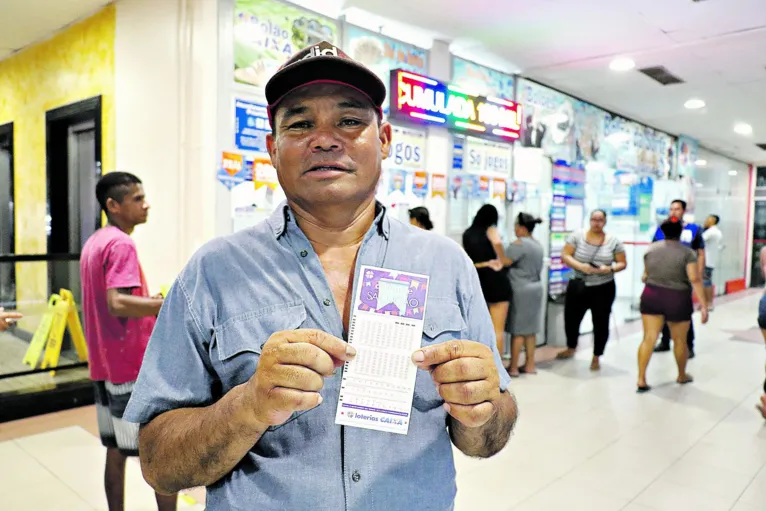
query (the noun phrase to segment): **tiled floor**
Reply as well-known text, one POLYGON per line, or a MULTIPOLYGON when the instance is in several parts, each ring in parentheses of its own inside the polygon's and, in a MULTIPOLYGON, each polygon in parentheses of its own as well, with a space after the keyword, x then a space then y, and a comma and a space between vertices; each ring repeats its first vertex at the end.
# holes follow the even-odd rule
MULTIPOLYGON (((636 349, 641 334, 627 331, 609 345, 600 375, 588 371, 589 353, 584 349, 574 361, 541 363, 541 374, 513 380, 522 415, 509 447, 491 460, 472 460, 457 453, 458 483, 458 511, 496 510, 503 511, 756 511, 766 509, 766 426, 753 407, 759 397, 764 375, 764 348, 753 329, 758 295, 751 295, 718 305, 707 326, 697 325, 698 357, 689 365, 696 383, 682 388, 674 384, 675 370, 672 354, 655 354, 648 374, 654 390, 642 396, 635 393, 636 349)), ((95 418, 91 407, 18 423, 0 424, 0 508, 4 511, 70 511, 106 509, 100 486, 104 452, 94 434, 95 418)), ((154 510, 152 492, 141 479, 138 464, 132 463, 128 477, 128 510, 154 510)), ((203 505, 185 500, 180 509, 202 509, 203 505)), ((198 503, 204 498, 196 492, 191 493, 198 503)))

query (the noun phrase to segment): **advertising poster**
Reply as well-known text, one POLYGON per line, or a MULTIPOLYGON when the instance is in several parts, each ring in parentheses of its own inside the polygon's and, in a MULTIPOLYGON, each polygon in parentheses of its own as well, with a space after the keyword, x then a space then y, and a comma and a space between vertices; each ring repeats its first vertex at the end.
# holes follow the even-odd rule
POLYGON ((477 175, 487 175, 504 179, 511 179, 512 165, 513 145, 488 141, 472 137, 465 137, 462 145, 459 149, 453 146, 453 151, 459 154, 453 154, 453 163, 457 158, 461 158, 462 169, 466 172, 477 175))
POLYGON ((235 102, 235 144, 237 148, 242 151, 249 151, 267 153, 266 137, 271 131, 268 115, 267 105, 237 99, 235 102))
POLYGON ((575 157, 574 145, 575 133, 575 99, 548 88, 526 80, 520 79, 518 100, 522 107, 522 133, 521 142, 523 147, 529 147, 542 148, 545 155, 556 161, 562 161, 573 164, 575 157))
POLYGON ((604 125, 604 139, 600 146, 598 160, 611 168, 633 171, 643 174, 649 174, 660 179, 666 179, 673 175, 674 159, 674 141, 671 136, 617 116, 606 114, 604 125))
POLYGON ((431 196, 435 198, 436 197, 441 197, 445 199, 447 198, 447 176, 443 174, 432 174, 431 179, 431 196))
MULTIPOLYGON (((344 31, 346 40, 344 46, 347 53, 354 59, 362 63, 379 76, 385 85, 390 99, 390 71, 396 69, 402 69, 420 74, 426 74, 428 70, 428 51, 352 25, 346 25, 344 31)), ((384 115, 388 115, 388 100, 384 105, 384 115)))
POLYGON ((575 159, 578 164, 586 164, 590 162, 598 161, 600 145, 604 136, 604 124, 606 112, 588 103, 580 101, 575 101, 575 132, 574 136, 575 142, 575 159))
POLYGON ((405 192, 405 188, 407 172, 403 170, 394 169, 389 171, 389 195, 393 194, 397 192, 404 194, 405 192))
POLYGON ((507 196, 507 182, 502 179, 492 179, 492 198, 495 199, 506 200, 507 196))
POLYGON ((485 200, 489 199, 490 195, 490 178, 486 176, 474 176, 474 197, 478 199, 485 200))
POLYGON ((428 194, 428 173, 423 171, 417 171, 414 173, 413 180, 412 191, 415 196, 419 198, 425 198, 428 194))
POLYGON ((425 132, 400 127, 396 126, 392 126, 393 131, 391 148, 386 165, 392 168, 408 169, 413 170, 422 170, 425 165, 426 139, 425 132))
POLYGON ((639 231, 643 233, 648 232, 651 227, 653 218, 652 211, 652 199, 654 191, 654 179, 648 176, 641 177, 641 180, 639 186, 639 231))
POLYGON ((515 95, 514 84, 514 77, 496 70, 492 69, 458 57, 453 57, 452 62, 452 77, 451 84, 475 95, 481 96, 494 97, 510 100, 514 100, 515 95))
POLYGON ((235 0, 234 13, 234 76, 236 82, 263 88, 267 81, 290 56, 301 49, 323 40, 337 44, 338 29, 335 21, 325 17, 288 4, 270 0, 235 0))
POLYGON ((698 141, 685 135, 680 135, 677 141, 677 161, 676 168, 679 177, 687 177, 694 181, 696 177, 696 162, 699 157, 699 145, 698 141))
POLYGON ((230 190, 236 186, 246 181, 251 174, 246 167, 244 157, 242 154, 231 152, 223 152, 220 166, 217 172, 217 179, 230 190))
POLYGON ((276 169, 273 167, 269 158, 255 158, 252 162, 252 177, 255 189, 257 190, 265 186, 273 190, 275 190, 279 185, 276 169))

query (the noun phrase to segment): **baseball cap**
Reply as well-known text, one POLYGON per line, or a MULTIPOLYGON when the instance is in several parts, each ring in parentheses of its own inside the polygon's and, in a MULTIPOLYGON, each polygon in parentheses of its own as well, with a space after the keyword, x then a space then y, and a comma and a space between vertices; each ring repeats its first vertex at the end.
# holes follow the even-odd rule
POLYGON ((386 96, 386 88, 380 78, 362 64, 354 60, 334 44, 326 41, 321 41, 301 50, 295 54, 270 78, 265 87, 265 92, 270 120, 273 120, 273 114, 279 104, 289 93, 308 85, 320 83, 332 83, 344 85, 355 89, 367 97, 380 114, 381 108, 386 96))

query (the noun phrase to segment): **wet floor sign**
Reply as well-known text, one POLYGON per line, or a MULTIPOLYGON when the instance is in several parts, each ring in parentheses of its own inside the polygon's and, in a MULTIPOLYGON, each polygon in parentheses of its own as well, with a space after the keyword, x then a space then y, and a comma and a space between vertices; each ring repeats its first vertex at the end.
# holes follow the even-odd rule
POLYGON ((23 361, 33 369, 54 369, 50 374, 55 375, 55 370, 58 365, 65 330, 69 330, 70 336, 80 361, 87 361, 88 357, 87 348, 83 331, 72 292, 62 288, 58 294, 53 294, 50 299, 45 313, 34 335, 23 361))

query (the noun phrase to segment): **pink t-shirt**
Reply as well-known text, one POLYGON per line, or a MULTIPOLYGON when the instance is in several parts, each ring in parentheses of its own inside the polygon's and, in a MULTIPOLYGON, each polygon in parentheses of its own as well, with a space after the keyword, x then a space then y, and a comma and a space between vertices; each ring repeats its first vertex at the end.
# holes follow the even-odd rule
POLYGON ((95 381, 106 381, 116 384, 136 381, 150 336, 156 321, 156 317, 132 318, 118 318, 110 314, 107 301, 107 289, 130 288, 133 295, 149 297, 148 288, 139 261, 135 245, 131 237, 116 227, 108 226, 101 229, 88 239, 81 253, 80 266, 85 337, 88 347, 91 379, 95 381))

